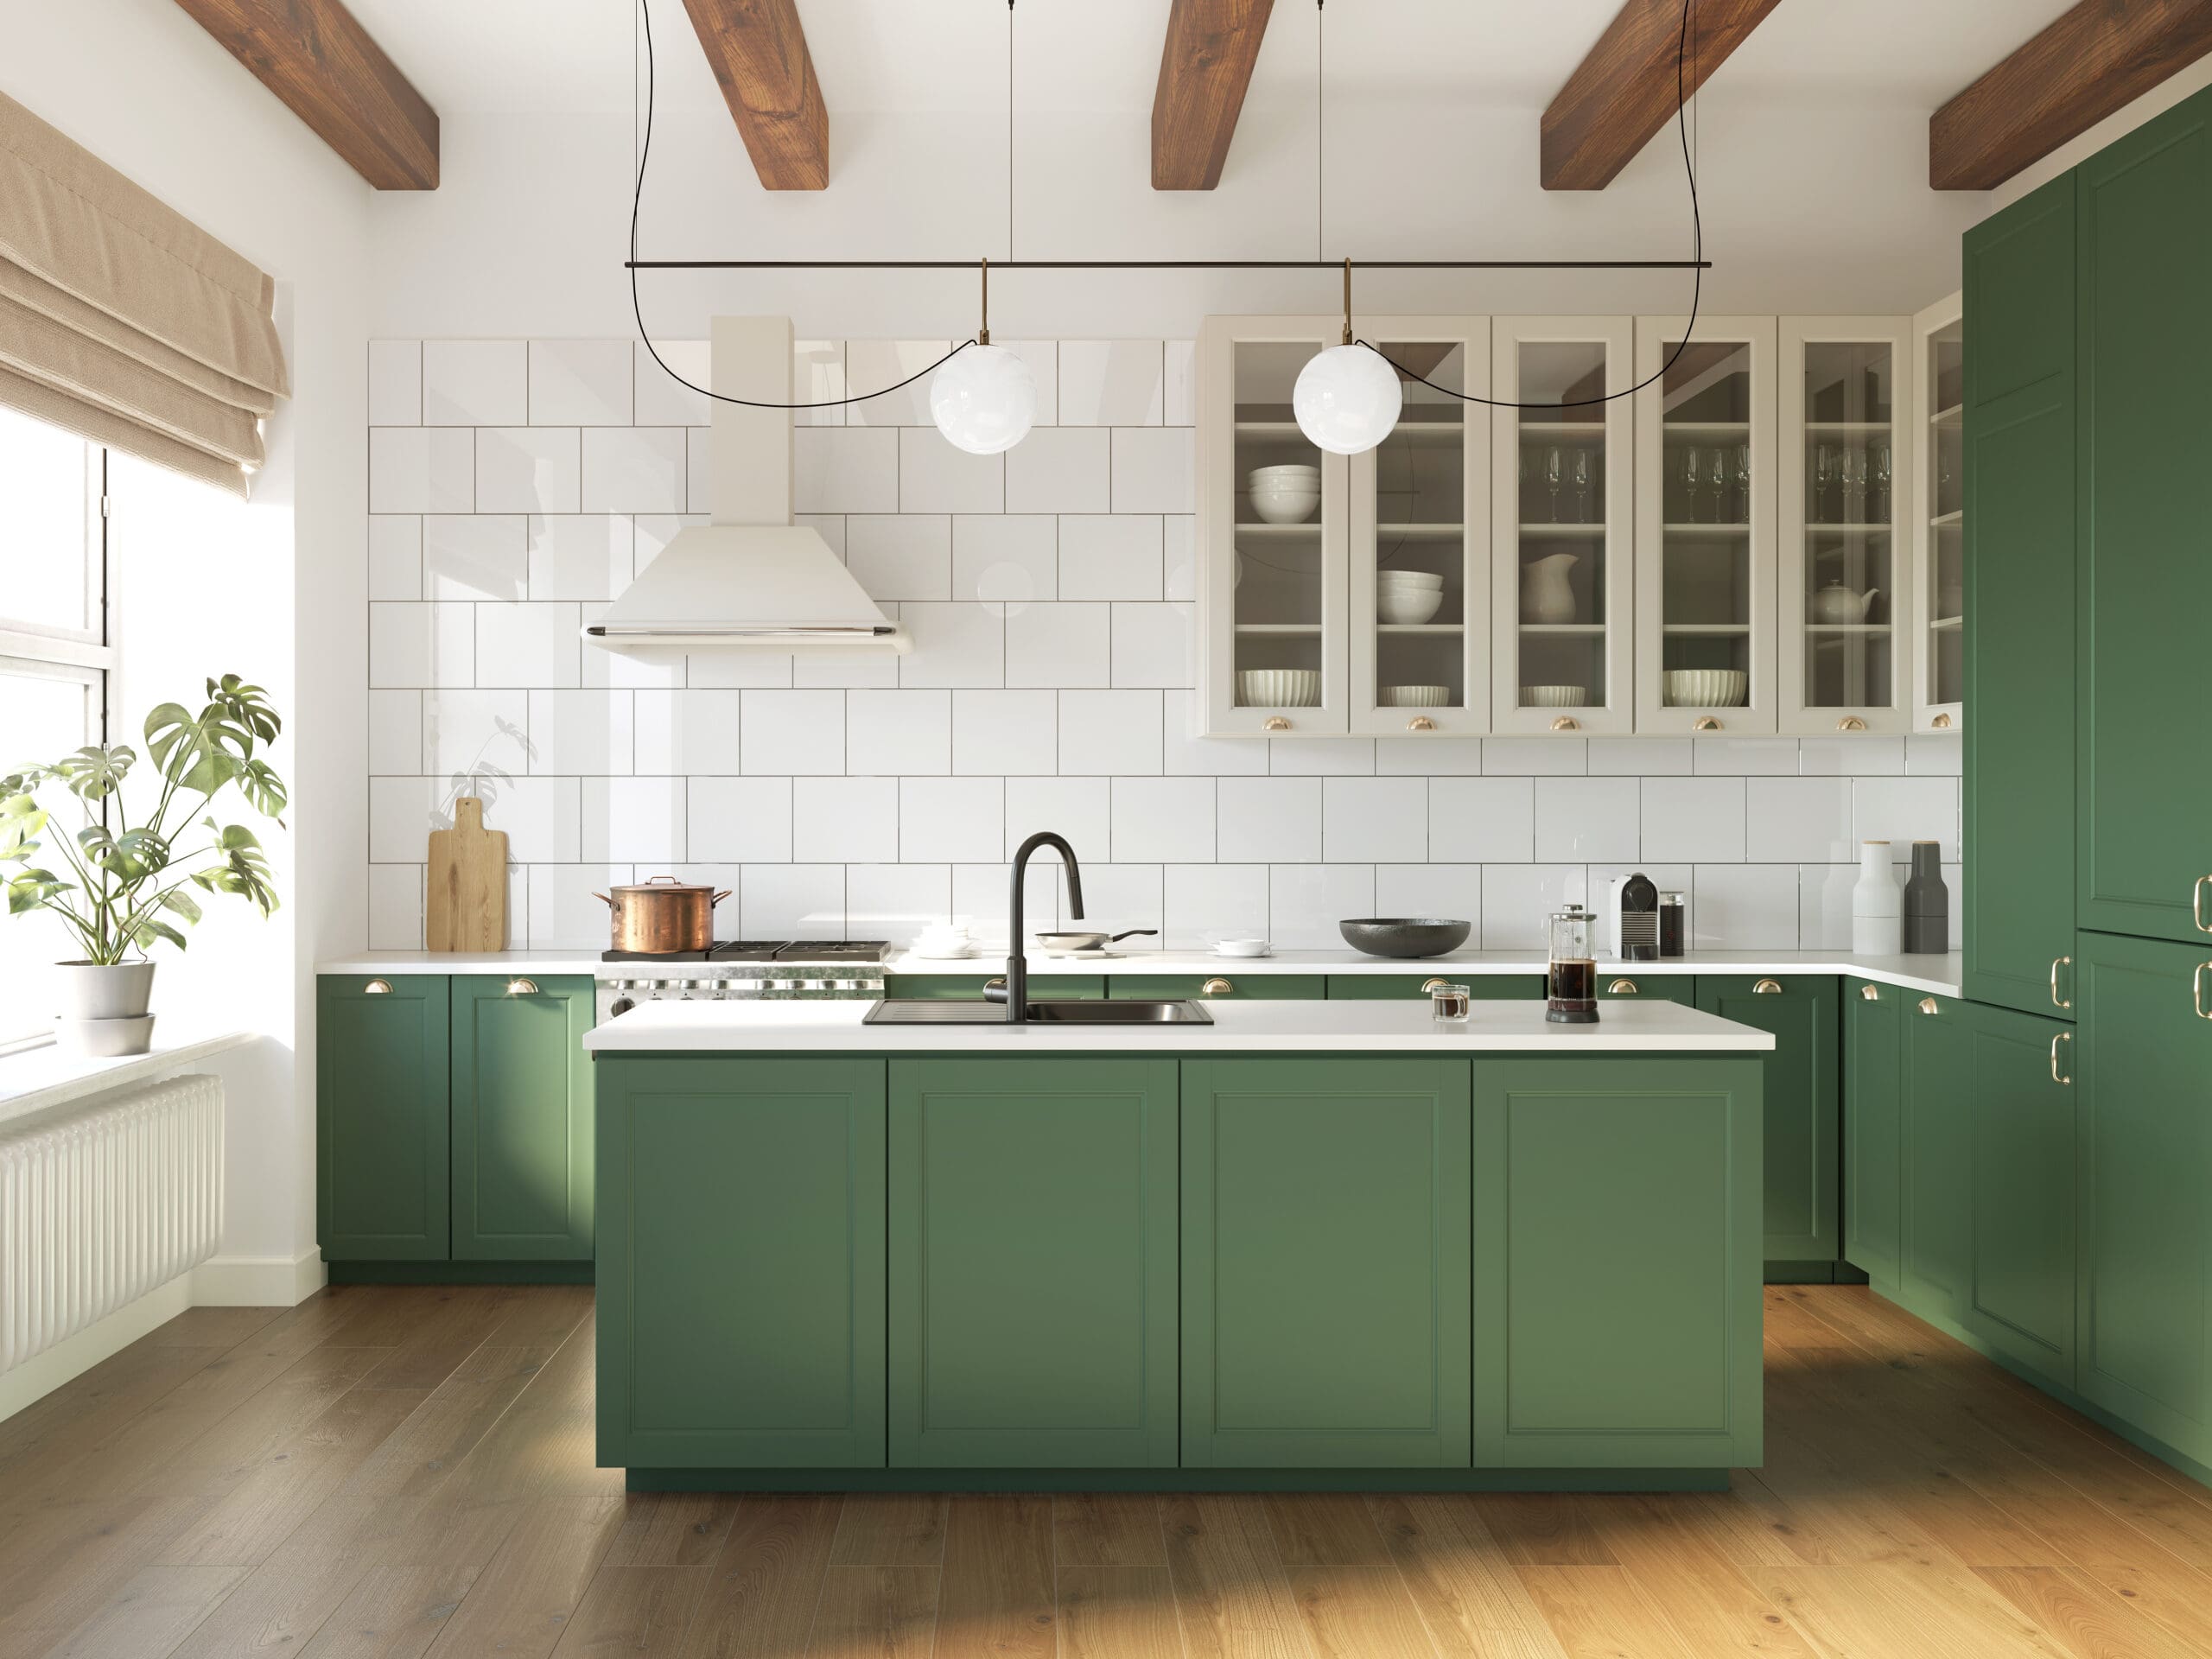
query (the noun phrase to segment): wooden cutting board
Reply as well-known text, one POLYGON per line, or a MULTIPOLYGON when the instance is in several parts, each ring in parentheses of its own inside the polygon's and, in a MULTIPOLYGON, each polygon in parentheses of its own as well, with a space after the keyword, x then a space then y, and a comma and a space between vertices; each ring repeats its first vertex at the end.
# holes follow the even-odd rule
POLYGON ((481 799, 464 797, 456 800, 454 828, 429 832, 428 893, 425 927, 426 949, 434 952, 497 952, 507 946, 507 834, 483 828, 481 799))

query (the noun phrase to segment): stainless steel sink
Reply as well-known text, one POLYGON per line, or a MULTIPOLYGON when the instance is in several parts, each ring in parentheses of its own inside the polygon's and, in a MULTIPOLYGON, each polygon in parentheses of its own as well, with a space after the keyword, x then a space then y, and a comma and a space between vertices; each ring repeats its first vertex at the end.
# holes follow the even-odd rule
MULTIPOLYGON (((1211 1016, 1203 1006, 1191 1000, 1058 1000, 1031 1002, 1027 1009, 1027 1023, 1043 1025, 1211 1025, 1211 1016)), ((1007 1025, 1004 1005, 977 1001, 887 999, 877 1002, 865 1017, 864 1023, 874 1025, 1007 1025)))

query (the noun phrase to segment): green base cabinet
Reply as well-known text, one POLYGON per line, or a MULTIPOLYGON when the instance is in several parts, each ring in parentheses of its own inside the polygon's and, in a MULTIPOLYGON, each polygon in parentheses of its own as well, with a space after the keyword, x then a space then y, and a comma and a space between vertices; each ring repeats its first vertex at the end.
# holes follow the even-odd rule
POLYGON ((1320 1000, 1325 997, 1327 982, 1324 976, 1222 972, 1197 975, 1116 974, 1107 977, 1108 995, 1113 1000, 1320 1000))
POLYGON ((318 1241, 326 1261, 444 1262, 450 1255, 450 1146, 448 978, 437 976, 372 978, 324 975, 317 982, 317 1109, 318 1241))
POLYGON ((1844 1259, 1866 1273, 1875 1287, 1893 1298, 1897 1292, 1901 1257, 1904 1163, 1903 1144, 1904 1026, 1911 995, 1897 988, 1857 979, 1845 981, 1843 1003, 1844 1259))
POLYGON ((1967 1005, 1972 1036, 1973 1084, 1968 1133, 1971 1202, 1971 1272, 1965 1324, 1990 1347, 2044 1377, 2069 1389, 2075 1382, 2076 1262, 2075 1225, 2076 1092, 2072 1082, 2074 1034, 2069 1024, 1999 1007, 1967 1005))
POLYGON ((891 1061, 889 1137, 889 1457, 892 1468, 1174 1467, 1177 1460, 1177 1063, 1172 1059, 1058 1060, 963 1057, 891 1061))
POLYGON ((1411 974, 1331 975, 1326 978, 1326 995, 1330 1000, 1391 1000, 1429 997, 1428 983, 1436 978, 1466 985, 1474 1001, 1539 999, 1544 995, 1543 978, 1535 975, 1456 975, 1447 964, 1424 972, 1411 974))
POLYGON ((1755 1060, 1626 1058, 1570 1061, 1502 1059, 1473 1067, 1474 1262, 1474 1461, 1478 1467, 1745 1467, 1762 1461, 1762 1345, 1761 1068, 1755 1060))
POLYGON ((2076 1385, 2082 1396, 2201 1465, 2212 1463, 2212 1020, 2198 1014, 2212 1009, 2212 938, 2194 945, 2083 932, 2079 936, 2081 1050, 2074 1058, 2080 1121, 2081 1301, 2076 1385))
POLYGON ((1780 1264, 1832 1263, 1841 1259, 1838 1179, 1840 1057, 1838 1022, 1839 982, 1833 978, 1698 975, 1696 997, 1700 1010, 1772 1033, 1777 1046, 1764 1056, 1764 1259, 1780 1264))
MULTIPOLYGON (((1697 1004, 1697 980, 1694 976, 1677 974, 1658 975, 1647 971, 1641 963, 1600 964, 1598 978, 1599 1001, 1639 999, 1646 1001, 1663 1001, 1694 1007, 1697 1004)), ((1540 981, 1537 995, 1544 995, 1540 981)))
MULTIPOLYGON (((887 975, 885 997, 901 1000, 983 1000, 987 985, 1003 982, 1002 970, 986 975, 887 975)), ((1028 983, 1032 1000, 1101 999, 1108 995, 1106 977, 1096 975, 1040 975, 1032 970, 1028 983)))
POLYGON ((1251 1058, 1185 1061, 1182 1067, 1182 1465, 1185 1467, 1466 1468, 1470 1459, 1469 1065, 1464 1060, 1251 1058))
POLYGON ((1974 1084, 1974 1039, 1968 1005, 1949 997, 1915 996, 1904 1028, 1904 1075, 1900 1136, 1903 1148, 1902 1210, 1898 1284, 1901 1300, 1914 1312, 1962 1327, 1966 1324, 1972 1272, 1972 1104, 1974 1084))
POLYGON ((597 1151, 599 1179, 598 1459, 602 1465, 880 1468, 886 1463, 886 1065, 880 1060, 624 1057, 600 1060, 597 1151))
POLYGON ((594 1020, 594 984, 590 977, 544 978, 531 991, 518 991, 506 980, 471 976, 451 981, 452 1255, 456 1262, 591 1261, 593 1255, 593 1067, 581 1044, 594 1020))

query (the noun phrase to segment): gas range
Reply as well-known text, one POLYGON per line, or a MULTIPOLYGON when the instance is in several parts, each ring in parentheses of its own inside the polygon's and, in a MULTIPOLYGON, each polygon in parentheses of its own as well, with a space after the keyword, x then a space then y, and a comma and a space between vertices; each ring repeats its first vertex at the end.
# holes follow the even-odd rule
POLYGON ((601 1023, 648 1001, 877 999, 884 995, 884 963, 892 948, 884 941, 736 941, 716 944, 702 951, 661 953, 604 952, 597 979, 597 1013, 601 1023))

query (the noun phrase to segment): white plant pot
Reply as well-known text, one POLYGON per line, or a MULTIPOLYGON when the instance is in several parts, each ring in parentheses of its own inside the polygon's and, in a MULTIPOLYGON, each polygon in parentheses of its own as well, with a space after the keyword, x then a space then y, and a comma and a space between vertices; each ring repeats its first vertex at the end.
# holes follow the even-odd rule
POLYGON ((57 1020, 57 1043, 66 1052, 83 1058, 115 1058, 144 1054, 149 1051, 155 1015, 147 1014, 132 1017, 57 1020))
POLYGON ((56 964, 61 995, 56 1015, 65 1020, 99 1020, 144 1018, 147 1014, 156 963, 149 960, 107 965, 79 961, 56 964))

